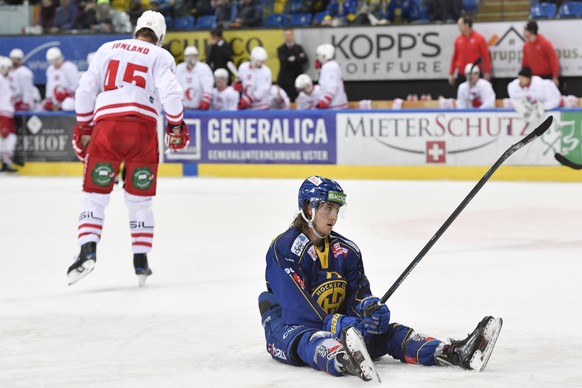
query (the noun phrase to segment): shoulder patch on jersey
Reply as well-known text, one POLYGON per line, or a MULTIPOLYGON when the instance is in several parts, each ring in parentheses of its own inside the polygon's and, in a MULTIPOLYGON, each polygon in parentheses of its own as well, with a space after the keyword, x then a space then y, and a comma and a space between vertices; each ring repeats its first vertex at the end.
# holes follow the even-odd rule
POLYGON ((318 257, 314 246, 311 246, 308 250, 308 252, 309 256, 314 260, 312 261, 316 261, 318 257))
POLYGON ((291 248, 291 252, 298 256, 300 256, 302 252, 305 247, 309 242, 309 239, 302 233, 297 236, 297 237, 294 241, 291 248))

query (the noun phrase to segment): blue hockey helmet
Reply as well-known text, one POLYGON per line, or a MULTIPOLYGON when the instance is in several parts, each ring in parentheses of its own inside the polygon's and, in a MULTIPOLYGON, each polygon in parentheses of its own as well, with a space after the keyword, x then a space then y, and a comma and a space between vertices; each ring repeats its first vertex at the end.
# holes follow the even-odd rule
POLYGON ((304 181, 300 187, 298 198, 298 207, 301 212, 306 201, 311 204, 312 208, 317 209, 320 204, 326 202, 338 203, 341 207, 346 204, 346 195, 340 185, 336 181, 320 176, 311 176, 304 181))

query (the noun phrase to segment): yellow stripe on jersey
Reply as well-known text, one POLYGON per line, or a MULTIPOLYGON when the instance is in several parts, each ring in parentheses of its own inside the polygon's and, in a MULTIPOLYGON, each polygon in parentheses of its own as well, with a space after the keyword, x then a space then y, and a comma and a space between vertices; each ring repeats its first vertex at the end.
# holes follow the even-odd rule
POLYGON ((327 269, 329 265, 328 261, 329 249, 329 239, 326 237, 324 240, 324 247, 323 251, 320 251, 318 247, 315 246, 315 250, 318 256, 322 269, 327 269))

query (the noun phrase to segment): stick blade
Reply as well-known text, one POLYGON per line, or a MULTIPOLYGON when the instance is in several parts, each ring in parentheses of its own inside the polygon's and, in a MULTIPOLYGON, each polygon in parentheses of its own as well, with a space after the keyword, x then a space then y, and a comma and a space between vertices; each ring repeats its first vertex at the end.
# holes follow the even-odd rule
POLYGON ((549 115, 547 119, 535 129, 534 132, 536 135, 536 137, 539 137, 549 129, 553 121, 553 116, 549 115))
POLYGON ((582 169, 582 165, 575 163, 571 161, 561 154, 557 153, 555 154, 554 155, 555 159, 562 165, 569 167, 573 169, 578 170, 582 169))

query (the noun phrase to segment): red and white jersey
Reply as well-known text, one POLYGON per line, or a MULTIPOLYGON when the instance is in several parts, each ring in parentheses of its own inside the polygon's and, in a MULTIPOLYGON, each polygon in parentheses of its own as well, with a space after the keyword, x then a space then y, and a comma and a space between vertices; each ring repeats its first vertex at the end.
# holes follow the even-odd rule
POLYGON ((216 110, 229 111, 233 111, 238 110, 239 99, 240 99, 239 93, 230 86, 228 86, 220 92, 217 88, 213 89, 211 109, 216 110))
POLYGON ((312 93, 307 94, 303 91, 299 93, 295 101, 296 103, 296 109, 299 110, 315 109, 320 99, 320 89, 319 85, 313 85, 312 93))
POLYGON ((271 100, 270 109, 279 109, 283 110, 290 109, 291 104, 290 99, 287 94, 282 88, 277 85, 272 85, 270 90, 271 100))
POLYGON ((47 68, 46 75, 47 80, 46 87, 45 98, 52 100, 55 103, 61 102, 67 97, 73 97, 76 90, 79 84, 79 71, 77 67, 73 62, 65 61, 58 69, 51 65, 47 68))
POLYGON ((322 64, 320 71, 319 83, 320 89, 320 100, 328 104, 330 109, 343 109, 348 107, 348 102, 344 87, 343 79, 341 69, 338 63, 334 60, 330 60, 322 64))
POLYGON ((495 108, 495 93, 490 82, 480 77, 474 85, 470 85, 470 81, 466 81, 460 84, 458 88, 457 94, 456 107, 459 109, 466 109, 471 108, 488 109, 495 108))
POLYGON ((554 81, 543 79, 538 76, 532 76, 529 87, 522 88, 519 83, 519 79, 515 79, 509 83, 507 89, 510 100, 524 100, 533 103, 540 102, 545 110, 549 110, 559 107, 561 100, 561 94, 559 90, 553 82, 554 81))
POLYGON ((264 64, 259 68, 252 65, 250 61, 240 64, 238 71, 238 76, 242 83, 243 90, 243 94, 249 97, 251 101, 248 109, 255 110, 265 110, 270 108, 271 100, 271 96, 270 91, 272 83, 272 74, 270 69, 264 64))
POLYGON ((85 125, 107 118, 134 115, 156 123, 162 106, 169 124, 178 125, 183 121, 182 89, 176 77, 176 66, 172 55, 164 49, 146 41, 135 39, 127 39, 104 43, 96 53, 88 69, 83 75, 76 93, 75 105, 78 124, 85 125))
POLYGON ((5 76, 0 74, 0 116, 8 117, 10 118, 14 116, 14 105, 12 101, 13 97, 9 78, 5 76))
POLYGON ((10 70, 9 77, 13 93, 13 100, 15 104, 22 103, 27 105, 32 108, 36 104, 35 88, 33 80, 34 77, 32 71, 27 67, 22 65, 10 70))
POLYGON ((178 64, 176 73, 179 82, 183 90, 183 104, 185 109, 198 109, 200 102, 205 102, 210 105, 212 97, 212 93, 214 84, 214 77, 211 68, 204 62, 197 61, 191 69, 188 68, 188 64, 185 62, 178 64))

